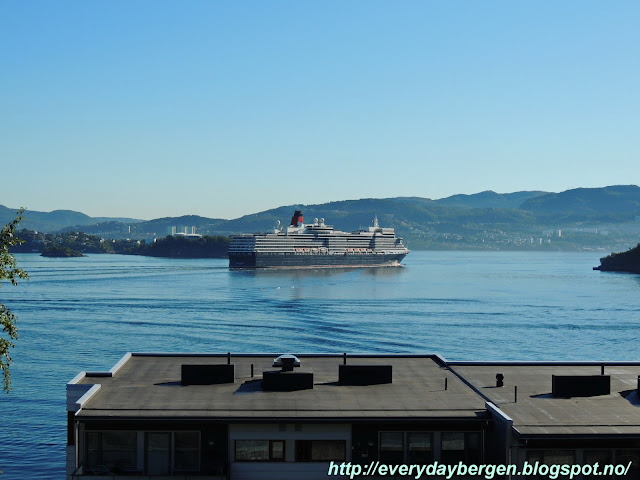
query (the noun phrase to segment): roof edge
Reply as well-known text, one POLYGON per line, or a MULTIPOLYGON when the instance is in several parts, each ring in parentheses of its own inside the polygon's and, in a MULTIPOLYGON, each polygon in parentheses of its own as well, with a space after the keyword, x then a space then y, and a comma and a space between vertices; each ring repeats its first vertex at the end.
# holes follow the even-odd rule
POLYGON ((447 365, 456 366, 603 366, 640 366, 640 361, 449 361, 447 365))

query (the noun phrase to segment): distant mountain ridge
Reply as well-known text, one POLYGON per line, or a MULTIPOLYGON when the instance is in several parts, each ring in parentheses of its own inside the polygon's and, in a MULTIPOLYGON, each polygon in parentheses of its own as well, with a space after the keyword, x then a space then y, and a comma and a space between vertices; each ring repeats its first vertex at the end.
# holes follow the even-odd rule
POLYGON ((470 195, 464 194, 460 194, 434 201, 439 204, 444 205, 465 208, 504 208, 517 209, 527 200, 548 194, 548 192, 538 191, 524 191, 502 194, 490 190, 470 195))
MULTIPOLYGON (((26 210, 23 217, 20 227, 45 232, 55 232, 67 226, 74 225, 82 226, 94 224, 107 221, 116 221, 122 223, 136 223, 141 222, 144 220, 116 217, 112 218, 106 217, 99 217, 93 218, 83 213, 70 210, 56 210, 49 212, 45 212, 26 210)), ((0 224, 3 226, 14 219, 18 208, 9 208, 0 204, 0 224)))
POLYGON ((573 218, 578 219, 585 217, 607 221, 619 221, 632 220, 636 216, 640 215, 640 187, 633 185, 620 185, 600 188, 579 188, 557 193, 552 193, 531 198, 523 202, 520 209, 532 212, 541 217, 547 217, 554 216, 569 220, 573 218))
MULTIPOLYGON (((143 238, 168 235, 174 226, 179 230, 195 226, 199 234, 224 235, 270 230, 278 221, 287 224, 294 209, 303 209, 306 224, 312 222, 314 218, 323 218, 336 228, 348 231, 369 226, 376 215, 382 225, 396 228, 399 234, 418 241, 425 236, 450 232, 465 236, 471 232, 512 230, 525 232, 542 228, 562 228, 587 222, 633 222, 640 217, 640 187, 632 184, 599 188, 579 188, 557 193, 537 191, 525 191, 501 194, 491 191, 468 195, 460 194, 437 200, 420 197, 402 197, 335 201, 316 205, 287 205, 229 220, 189 215, 148 220, 103 217, 93 218, 79 212, 60 210, 49 212, 26 211, 20 227, 45 232, 76 230, 109 238, 143 238)), ((0 223, 5 224, 14 219, 16 210, 0 206, 0 223)))

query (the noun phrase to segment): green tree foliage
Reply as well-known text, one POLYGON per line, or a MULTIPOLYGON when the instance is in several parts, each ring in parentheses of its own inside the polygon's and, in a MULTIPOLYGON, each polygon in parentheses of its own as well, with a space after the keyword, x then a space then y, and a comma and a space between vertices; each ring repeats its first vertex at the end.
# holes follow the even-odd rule
MULTIPOLYGON (((28 274, 23 270, 18 267, 15 257, 10 253, 9 248, 18 245, 23 242, 15 236, 17 224, 22 220, 22 214, 25 209, 20 209, 17 213, 16 218, 8 224, 3 227, 0 233, 0 287, 3 280, 9 280, 13 285, 17 285, 19 279, 28 279, 28 274)), ((3 390, 10 391, 10 372, 9 367, 13 362, 12 358, 10 354, 10 349, 14 347, 13 341, 18 338, 16 323, 17 318, 10 309, 0 302, 0 325, 2 328, 2 333, 0 336, 0 369, 4 375, 4 383, 3 390)))
POLYGON ((147 245, 143 244, 136 250, 132 251, 133 254, 161 257, 186 258, 221 258, 226 257, 229 244, 229 238, 220 236, 205 236, 195 239, 178 236, 168 236, 147 245))

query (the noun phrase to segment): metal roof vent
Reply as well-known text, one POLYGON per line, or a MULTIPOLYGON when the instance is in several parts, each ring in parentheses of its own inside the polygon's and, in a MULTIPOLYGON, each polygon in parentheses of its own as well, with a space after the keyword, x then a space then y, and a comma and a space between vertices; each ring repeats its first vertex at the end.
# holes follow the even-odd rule
POLYGON ((281 367, 281 370, 269 370, 263 371, 262 387, 264 391, 292 391, 309 389, 313 389, 313 372, 308 369, 300 369, 294 372, 294 367, 300 367, 301 362, 295 355, 285 354, 274 359, 273 367, 281 367))
POLYGON ((301 363, 299 359, 295 355, 291 354, 283 354, 274 359, 272 367, 282 367, 282 371, 292 371, 294 367, 300 367, 301 363))

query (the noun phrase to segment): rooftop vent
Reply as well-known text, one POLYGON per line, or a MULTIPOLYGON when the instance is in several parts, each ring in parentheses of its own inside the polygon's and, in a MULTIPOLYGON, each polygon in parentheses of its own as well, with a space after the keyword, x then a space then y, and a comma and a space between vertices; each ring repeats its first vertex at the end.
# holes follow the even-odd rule
POLYGON ((601 395, 608 395, 611 391, 609 375, 576 375, 572 376, 556 375, 552 375, 552 396, 557 397, 585 397, 601 395))
POLYGON ((304 370, 300 369, 294 372, 294 367, 300 367, 301 362, 296 356, 289 354, 285 354, 274 359, 273 367, 281 367, 281 370, 269 370, 263 371, 262 389, 265 391, 294 391, 308 389, 313 389, 313 374, 311 370, 304 370))
POLYGON ((292 371, 294 367, 300 367, 301 363, 299 359, 295 355, 289 354, 283 354, 276 358, 273 362, 273 367, 282 367, 283 371, 292 371))
POLYGON ((202 365, 184 364, 181 367, 181 382, 183 386, 192 385, 207 385, 229 383, 234 383, 235 379, 235 368, 233 364, 206 364, 202 365))
POLYGON ((343 364, 339 366, 339 385, 366 385, 387 384, 392 383, 392 365, 352 365, 343 364))
POLYGON ((287 371, 283 370, 268 370, 263 372, 262 389, 265 391, 283 391, 285 392, 309 389, 313 389, 313 373, 308 370, 287 371))

